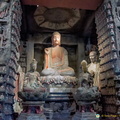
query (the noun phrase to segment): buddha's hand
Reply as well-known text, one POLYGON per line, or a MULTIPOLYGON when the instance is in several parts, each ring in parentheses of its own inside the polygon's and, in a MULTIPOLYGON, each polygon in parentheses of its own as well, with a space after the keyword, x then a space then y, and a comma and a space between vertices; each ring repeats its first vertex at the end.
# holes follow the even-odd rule
POLYGON ((48 54, 49 53, 49 49, 47 48, 45 48, 45 53, 48 54))

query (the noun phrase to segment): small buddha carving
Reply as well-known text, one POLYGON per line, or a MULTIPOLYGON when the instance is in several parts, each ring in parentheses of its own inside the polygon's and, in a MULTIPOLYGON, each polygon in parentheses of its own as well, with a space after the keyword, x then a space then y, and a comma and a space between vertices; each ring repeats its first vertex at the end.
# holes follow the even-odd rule
POLYGON ((51 39, 52 41, 52 47, 46 48, 45 49, 45 61, 44 68, 41 73, 44 76, 48 76, 48 75, 52 76, 55 75, 70 76, 74 76, 75 74, 74 70, 70 67, 69 68, 68 61, 68 53, 65 48, 64 48, 60 46, 61 42, 61 34, 58 32, 54 32, 51 39))
MULTIPOLYGON (((79 82, 81 82, 83 78, 84 79, 89 80, 90 85, 92 88, 93 84, 93 78, 89 72, 88 71, 87 65, 88 65, 86 61, 84 59, 81 63, 82 68, 82 72, 80 74, 79 78, 79 82)), ((80 84, 81 86, 81 83, 80 84)))
POLYGON ((30 65, 30 71, 27 72, 25 76, 23 88, 23 91, 31 92, 32 91, 40 91, 45 90, 41 88, 44 88, 40 82, 40 74, 36 71, 37 67, 37 62, 34 58, 32 62, 30 65))
POLYGON ((100 96, 100 91, 99 93, 98 87, 94 86, 93 85, 93 78, 89 72, 88 73, 87 67, 87 63, 84 59, 81 63, 82 68, 82 72, 80 76, 80 84, 76 91, 73 93, 75 99, 77 103, 80 107, 79 106, 80 112, 86 112, 91 111, 89 112, 94 112, 93 107, 92 105, 98 101, 100 96))

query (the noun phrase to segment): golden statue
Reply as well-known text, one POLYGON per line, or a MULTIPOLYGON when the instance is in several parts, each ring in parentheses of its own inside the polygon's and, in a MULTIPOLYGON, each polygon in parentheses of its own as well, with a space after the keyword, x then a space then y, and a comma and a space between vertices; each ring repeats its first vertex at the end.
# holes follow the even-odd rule
POLYGON ((45 49, 45 57, 44 70, 40 73, 43 73, 41 74, 45 76, 52 75, 56 75, 69 76, 73 76, 75 75, 74 71, 70 66, 69 68, 68 61, 68 52, 64 48, 60 46, 61 42, 61 34, 58 32, 54 32, 51 39, 52 39, 52 47, 46 48, 45 49))

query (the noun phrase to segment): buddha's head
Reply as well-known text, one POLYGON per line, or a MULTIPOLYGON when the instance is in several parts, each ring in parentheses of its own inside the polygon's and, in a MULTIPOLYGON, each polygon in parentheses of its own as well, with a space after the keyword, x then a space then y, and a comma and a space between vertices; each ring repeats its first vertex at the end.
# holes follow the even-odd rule
POLYGON ((89 57, 92 64, 93 63, 97 62, 97 52, 96 51, 92 51, 89 53, 89 57))
POLYGON ((61 34, 58 32, 54 32, 51 39, 52 39, 52 45, 55 46, 59 46, 61 43, 61 34))
POLYGON ((88 70, 87 67, 87 63, 84 59, 81 63, 82 69, 82 70, 85 74, 88 70))
POLYGON ((37 67, 37 61, 34 59, 33 59, 30 65, 30 67, 32 71, 36 71, 37 67))

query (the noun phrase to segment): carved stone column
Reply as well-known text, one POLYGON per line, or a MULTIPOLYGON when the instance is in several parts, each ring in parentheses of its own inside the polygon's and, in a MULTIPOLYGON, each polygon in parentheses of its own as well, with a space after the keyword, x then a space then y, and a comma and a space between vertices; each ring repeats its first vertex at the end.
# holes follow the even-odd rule
POLYGON ((19 60, 19 50, 18 46, 20 45, 19 38, 20 40, 20 34, 21 16, 22 12, 21 11, 21 6, 19 0, 12 0, 8 1, 6 0, 6 2, 0 2, 0 107, 1 105, 0 110, 1 111, 0 118, 2 120, 12 120, 13 107, 14 95, 14 88, 17 86, 14 86, 14 83, 16 79, 16 73, 18 65, 17 61, 19 60))
POLYGON ((103 117, 105 117, 104 115, 108 115, 107 117, 110 117, 111 114, 116 116, 117 117, 111 119, 114 119, 119 118, 120 113, 119 112, 119 105, 120 97, 119 99, 120 83, 120 42, 120 35, 119 33, 120 23, 119 6, 118 7, 117 4, 119 5, 119 1, 117 2, 117 0, 113 1, 114 0, 104 0, 103 4, 102 4, 96 12, 95 16, 95 20, 97 29, 98 39, 98 45, 100 56, 100 76, 101 90, 103 102, 102 101, 103 106, 103 117))

